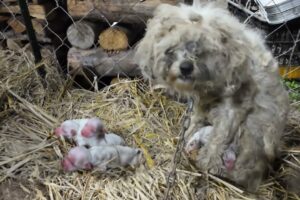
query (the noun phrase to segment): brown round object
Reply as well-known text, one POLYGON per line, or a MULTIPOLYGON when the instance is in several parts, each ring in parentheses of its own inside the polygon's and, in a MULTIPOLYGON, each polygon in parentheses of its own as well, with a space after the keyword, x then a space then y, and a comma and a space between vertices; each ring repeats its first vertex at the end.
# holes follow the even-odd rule
POLYGON ((128 36, 127 37, 128 32, 126 28, 116 26, 112 26, 114 27, 111 27, 102 32, 99 36, 99 43, 102 48, 106 50, 122 50, 127 49, 129 45, 128 36))

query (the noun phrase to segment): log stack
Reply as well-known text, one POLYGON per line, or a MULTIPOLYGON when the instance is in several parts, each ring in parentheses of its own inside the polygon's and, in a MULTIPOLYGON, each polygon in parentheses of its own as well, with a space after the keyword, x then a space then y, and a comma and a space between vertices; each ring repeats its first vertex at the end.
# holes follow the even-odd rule
POLYGON ((81 21, 73 23, 68 29, 67 37, 72 46, 68 53, 68 68, 70 73, 74 72, 78 73, 78 68, 89 68, 94 71, 97 75, 104 76, 119 76, 117 75, 135 76, 140 74, 137 66, 133 64, 133 48, 130 46, 133 45, 137 35, 134 31, 123 25, 116 25, 109 27, 104 22, 94 22, 81 21))
POLYGON ((114 22, 131 23, 138 24, 145 23, 152 15, 153 10, 161 3, 165 3, 174 5, 175 4, 185 2, 182 0, 125 0, 127 1, 121 0, 109 0, 105 1, 93 0, 67 0, 68 10, 70 15, 76 18, 80 19, 83 17, 91 19, 96 19, 111 23, 114 22))
POLYGON ((152 16, 153 11, 160 3, 176 4, 184 1, 172 0, 151 0, 139 1, 135 0, 117 1, 107 0, 109 1, 87 0, 79 1, 77 0, 67 0, 69 14, 75 19, 79 19, 76 23, 71 25, 68 30, 68 39, 72 46, 68 53, 68 66, 70 72, 74 71, 79 72, 75 69, 89 67, 99 75, 113 76, 122 75, 131 76, 129 77, 140 75, 139 67, 133 64, 134 44, 143 36, 147 20, 152 16), (86 26, 86 21, 80 20, 84 17, 86 19, 97 21, 92 23, 90 21, 86 26))
MULTIPOLYGON (((0 37, 1 42, 5 41, 8 48, 13 49, 17 46, 10 44, 22 44, 26 41, 28 41, 28 37, 26 33, 26 27, 23 19, 21 13, 17 0, 2 0, 0 4, 0 29, 2 26, 0 37)), ((45 30, 46 24, 46 13, 43 5, 39 5, 37 1, 31 1, 28 5, 28 9, 30 13, 32 24, 37 36, 38 41, 42 43, 49 43, 52 41, 46 37, 45 30)))
MULTIPOLYGON (((98 75, 113 76, 121 75, 134 76, 140 74, 138 67, 133 64, 134 45, 143 35, 147 20, 151 17, 154 9, 161 3, 176 4, 185 0, 147 0, 141 1, 133 0, 119 1, 113 0, 104 1, 94 0, 67 0, 68 15, 71 16, 73 23, 67 28, 66 37, 71 46, 67 57, 69 72, 78 71, 77 68, 84 68, 88 67, 98 75)), ((10 27, 9 30, 0 35, 5 38, 12 38, 16 40, 27 40, 26 29, 23 19, 20 15, 20 9, 16 0, 2 0, 0 4, 0 24, 5 23, 10 27)), ((48 41, 44 31, 48 21, 57 22, 61 26, 59 22, 63 19, 55 19, 55 6, 50 9, 46 6, 50 1, 36 0, 29 0, 28 7, 32 20, 33 26, 37 34, 37 37, 40 42, 46 42, 48 41)))

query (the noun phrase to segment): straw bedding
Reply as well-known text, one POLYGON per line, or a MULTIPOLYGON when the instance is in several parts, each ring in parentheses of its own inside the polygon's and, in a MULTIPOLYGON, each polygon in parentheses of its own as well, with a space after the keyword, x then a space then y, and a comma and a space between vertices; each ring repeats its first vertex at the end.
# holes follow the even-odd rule
MULTIPOLYGON (((57 64, 53 60, 48 52, 44 53, 47 58, 43 64, 47 69, 46 84, 44 89, 40 78, 36 72, 36 67, 32 62, 32 55, 25 52, 0 51, 0 116, 1 120, 0 133, 0 193, 3 199, 146 199, 162 199, 166 188, 166 178, 171 167, 171 161, 174 153, 184 111, 186 106, 164 95, 163 90, 151 90, 148 85, 141 80, 122 79, 99 91, 89 91, 73 87, 69 79, 65 79, 58 70, 57 64), (58 124, 66 119, 90 117, 97 116, 104 120, 108 129, 124 137, 129 146, 142 148, 146 156, 146 165, 134 171, 129 169, 117 169, 104 174, 96 171, 90 172, 83 171, 71 173, 65 173, 61 170, 60 163, 61 158, 73 144, 67 142, 57 138, 53 134, 53 130, 58 124)), ((211 175, 206 176, 194 170, 193 166, 183 157, 177 166, 176 183, 172 188, 170 194, 171 199, 298 199, 299 178, 300 162, 300 115, 299 108, 293 108, 289 116, 288 124, 283 142, 284 146, 282 156, 275 169, 260 188, 257 194, 249 194, 231 184, 211 175)))

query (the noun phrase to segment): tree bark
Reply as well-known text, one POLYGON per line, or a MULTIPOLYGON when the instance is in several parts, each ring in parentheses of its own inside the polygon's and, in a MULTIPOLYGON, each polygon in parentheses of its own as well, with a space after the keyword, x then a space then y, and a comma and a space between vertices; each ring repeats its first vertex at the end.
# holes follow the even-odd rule
POLYGON ((106 76, 128 76, 132 77, 136 76, 141 75, 140 69, 139 69, 138 65, 134 64, 133 59, 134 51, 132 50, 122 51, 117 54, 111 55, 99 48, 95 49, 87 50, 82 50, 74 48, 71 48, 68 53, 68 65, 69 71, 72 75, 72 71, 76 71, 80 68, 88 68, 95 72, 97 75, 106 76))

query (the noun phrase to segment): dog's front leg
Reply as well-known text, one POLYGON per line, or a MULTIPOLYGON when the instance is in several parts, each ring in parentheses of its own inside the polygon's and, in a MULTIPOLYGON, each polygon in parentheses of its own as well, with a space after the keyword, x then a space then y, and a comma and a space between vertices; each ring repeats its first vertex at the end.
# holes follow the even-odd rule
POLYGON ((242 107, 232 105, 229 99, 222 104, 217 107, 218 114, 212 121, 213 127, 213 132, 210 137, 208 141, 199 151, 197 162, 199 168, 203 170, 207 170, 214 174, 219 174, 224 165, 223 164, 222 156, 225 151, 233 140, 235 135, 238 131, 240 125, 245 119, 247 114, 247 110, 242 107))
POLYGON ((201 128, 205 126, 206 115, 205 114, 202 110, 203 109, 197 108, 199 107, 194 106, 192 111, 189 117, 190 117, 190 123, 187 130, 186 129, 185 136, 185 141, 189 141, 187 140, 196 132, 201 128))

